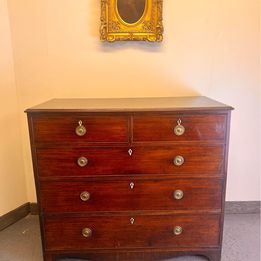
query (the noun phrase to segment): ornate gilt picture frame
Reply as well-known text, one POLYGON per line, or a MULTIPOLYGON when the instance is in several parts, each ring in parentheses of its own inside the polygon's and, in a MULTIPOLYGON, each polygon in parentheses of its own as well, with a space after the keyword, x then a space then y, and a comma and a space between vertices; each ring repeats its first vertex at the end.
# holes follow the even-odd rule
POLYGON ((100 39, 103 41, 113 42, 116 41, 125 41, 127 40, 138 41, 161 42, 163 39, 163 33, 162 12, 163 0, 101 0, 101 16, 100 39), (137 13, 139 13, 138 19, 137 17, 137 13))

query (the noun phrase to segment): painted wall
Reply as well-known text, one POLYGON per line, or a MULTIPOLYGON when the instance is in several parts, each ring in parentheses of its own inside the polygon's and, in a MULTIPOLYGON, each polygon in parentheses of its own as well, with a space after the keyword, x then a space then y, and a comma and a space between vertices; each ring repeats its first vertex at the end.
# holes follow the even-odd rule
POLYGON ((27 198, 22 151, 21 132, 15 83, 12 48, 10 35, 10 31, 8 15, 7 4, 7 0, 0 0, 0 216, 27 202, 27 198))
POLYGON ((35 195, 26 118, 22 111, 26 108, 54 97, 122 97, 167 96, 205 95, 236 107, 232 117, 230 160, 229 165, 227 200, 258 200, 260 188, 259 142, 260 136, 259 48, 259 0, 164 0, 165 41, 161 44, 131 43, 102 44, 99 40, 99 31, 100 1, 72 0, 8 0, 14 55, 14 62, 22 132, 23 152, 29 201, 35 201, 35 195))

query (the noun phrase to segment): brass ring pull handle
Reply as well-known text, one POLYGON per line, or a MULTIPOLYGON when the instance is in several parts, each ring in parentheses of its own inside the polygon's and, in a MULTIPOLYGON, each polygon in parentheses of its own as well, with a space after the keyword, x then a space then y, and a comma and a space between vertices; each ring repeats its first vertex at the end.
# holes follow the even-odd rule
POLYGON ((135 219, 134 218, 130 218, 130 223, 133 225, 135 223, 135 219))
POLYGON ((129 148, 128 153, 130 157, 133 153, 133 150, 131 149, 130 150, 129 148))
POLYGON ((88 238, 92 236, 92 230, 89 228, 83 228, 82 231, 83 238, 84 237, 88 238))
POLYGON ((86 191, 82 191, 84 192, 81 192, 80 197, 81 200, 85 202, 89 200, 90 198, 90 193, 86 191))
POLYGON ((84 136, 86 133, 86 129, 84 125, 82 125, 82 121, 80 120, 78 123, 78 125, 75 130, 75 133, 79 136, 84 136))
POLYGON ((175 190, 174 193, 174 198, 177 200, 181 200, 184 196, 184 192, 181 190, 175 190))
POLYGON ((79 157, 77 161, 78 166, 83 167, 85 167, 88 163, 88 159, 84 157, 79 157))
POLYGON ((178 156, 175 157, 173 161, 174 165, 176 166, 180 166, 184 164, 184 160, 185 161, 183 156, 178 155, 178 156))
POLYGON ((174 235, 178 235, 177 236, 181 234, 182 234, 183 230, 181 226, 175 226, 175 228, 173 230, 174 235))
POLYGON ((175 135, 179 136, 183 135, 185 131, 185 127, 182 125, 181 124, 182 122, 180 118, 177 122, 177 126, 175 126, 174 131, 175 135))

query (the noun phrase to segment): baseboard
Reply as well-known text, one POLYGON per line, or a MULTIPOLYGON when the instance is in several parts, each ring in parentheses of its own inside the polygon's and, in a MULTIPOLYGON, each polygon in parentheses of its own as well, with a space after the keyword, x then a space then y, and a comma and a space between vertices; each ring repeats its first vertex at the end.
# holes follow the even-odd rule
MULTIPOLYGON (((0 231, 23 218, 29 214, 34 215, 38 215, 38 204, 34 202, 30 203, 28 202, 17 208, 0 217, 0 231)), ((260 208, 261 206, 260 201, 227 201, 225 205, 225 213, 228 214, 255 214, 260 213, 260 208)))
POLYGON ((26 203, 21 206, 15 209, 0 217, 0 231, 11 225, 16 222, 28 215, 30 212, 30 203, 26 203))
POLYGON ((227 201, 225 205, 225 213, 228 214, 260 214, 261 204, 260 206, 260 201, 227 201))
POLYGON ((38 204, 35 202, 31 203, 30 204, 30 214, 33 215, 38 215, 39 211, 38 210, 38 204))

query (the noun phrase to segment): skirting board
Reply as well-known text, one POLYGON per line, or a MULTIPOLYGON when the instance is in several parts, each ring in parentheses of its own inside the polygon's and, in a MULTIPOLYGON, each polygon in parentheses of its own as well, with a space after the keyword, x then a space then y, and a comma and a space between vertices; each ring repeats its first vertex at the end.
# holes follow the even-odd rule
MULTIPOLYGON (((30 203, 28 202, 17 208, 0 217, 0 231, 11 225, 16 222, 23 218, 29 214, 36 215, 38 214, 38 207, 37 203, 30 203)), ((225 207, 225 213, 228 214, 255 214, 260 213, 260 209, 261 203, 260 201, 227 201, 225 207)))
POLYGON ((17 208, 0 217, 0 231, 4 229, 14 223, 26 216, 30 213, 30 203, 28 202, 17 208))
POLYGON ((259 201, 227 201, 225 204, 225 214, 255 214, 259 213, 260 214, 261 205, 260 204, 261 202, 259 201))
POLYGON ((16 222, 23 218, 29 214, 36 215, 38 214, 38 207, 37 203, 30 203, 28 202, 17 208, 0 217, 0 231, 11 225, 16 222))

